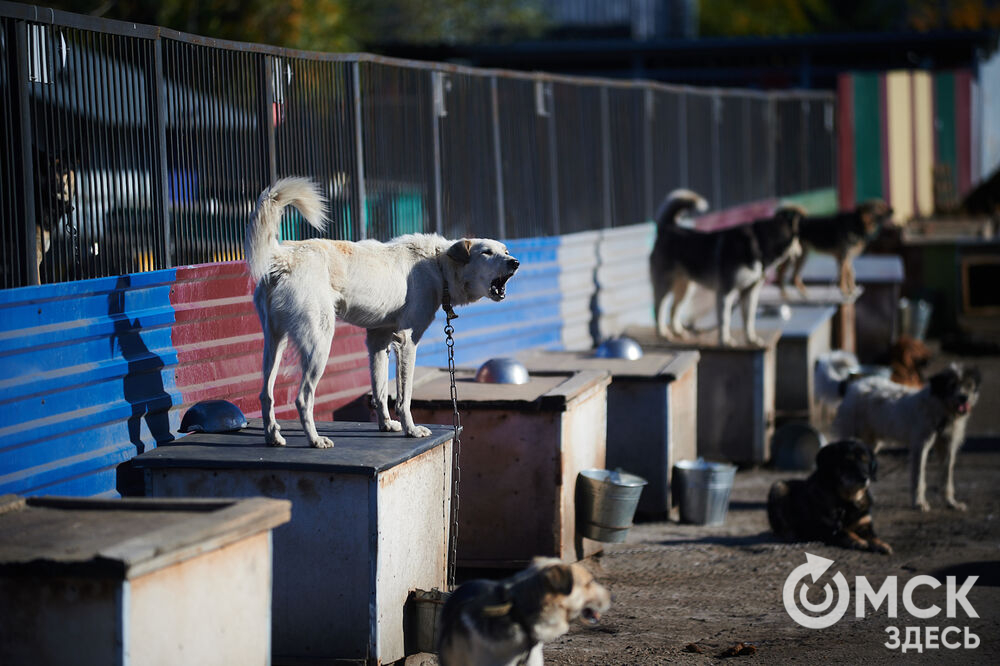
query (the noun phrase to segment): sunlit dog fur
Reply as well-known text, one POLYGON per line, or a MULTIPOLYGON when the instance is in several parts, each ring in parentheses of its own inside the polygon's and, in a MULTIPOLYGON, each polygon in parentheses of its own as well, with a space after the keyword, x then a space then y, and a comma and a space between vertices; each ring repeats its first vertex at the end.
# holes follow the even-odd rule
POLYGON ((543 644, 556 639, 569 631, 571 621, 578 619, 589 624, 596 624, 610 606, 610 594, 581 564, 566 564, 554 558, 536 558, 530 567, 506 579, 498 581, 476 580, 465 583, 452 593, 442 611, 438 641, 439 660, 442 666, 510 666, 519 665, 540 666, 543 662, 543 644))
POLYGON ((715 292, 720 345, 732 346, 731 315, 735 301, 739 299, 743 315, 744 329, 748 342, 760 345, 764 342, 756 332, 756 311, 760 290, 764 283, 766 271, 774 264, 801 253, 796 230, 804 210, 796 207, 786 207, 778 210, 773 217, 737 227, 711 232, 704 232, 679 226, 678 220, 694 211, 703 212, 709 207, 703 198, 692 191, 680 189, 669 193, 657 215, 657 237, 650 258, 650 275, 653 287, 654 313, 658 333, 661 337, 685 338, 682 320, 696 282, 715 292), (667 304, 672 299, 668 314, 667 304))
MULTIPOLYGON (((877 235, 885 222, 891 218, 894 210, 879 198, 859 203, 854 210, 837 213, 829 216, 805 216, 800 224, 800 237, 803 248, 833 255, 837 262, 838 284, 841 291, 847 296, 857 289, 852 261, 864 251, 869 241, 877 235)), ((808 292, 801 275, 808 254, 803 252, 796 257, 783 262, 777 268, 777 281, 783 297, 787 299, 784 276, 788 267, 793 264, 792 281, 803 298, 808 298, 808 292)))
POLYGON ((498 302, 505 297, 505 284, 520 264, 500 241, 485 239, 447 240, 435 234, 406 234, 387 243, 370 240, 355 242, 315 239, 278 243, 277 232, 282 212, 288 204, 296 207, 312 227, 323 229, 324 201, 316 184, 305 178, 285 178, 262 192, 246 231, 245 248, 250 275, 258 283, 253 297, 264 333, 263 384, 260 397, 267 444, 277 447, 286 444, 275 419, 273 393, 280 359, 289 338, 298 347, 302 377, 296 403, 302 426, 311 446, 321 448, 333 447, 333 441, 316 433, 313 415, 316 387, 327 365, 336 317, 367 330, 367 344, 375 412, 381 431, 402 431, 411 438, 430 435, 428 428, 414 424, 410 411, 416 348, 441 305, 444 286, 449 288, 451 305, 467 304, 486 297, 498 302), (397 355, 397 381, 400 391, 396 410, 400 421, 390 419, 387 403, 388 351, 391 346, 397 355))
POLYGON ((834 432, 841 437, 857 437, 877 451, 883 444, 894 443, 907 447, 910 459, 912 506, 923 511, 929 510, 926 494, 926 464, 931 449, 937 447, 947 457, 943 473, 945 502, 954 509, 965 510, 967 506, 955 499, 954 470, 957 454, 964 440, 968 418, 977 400, 980 376, 976 369, 965 369, 955 363, 931 377, 923 388, 900 385, 882 377, 868 377, 849 384, 834 421, 834 432))

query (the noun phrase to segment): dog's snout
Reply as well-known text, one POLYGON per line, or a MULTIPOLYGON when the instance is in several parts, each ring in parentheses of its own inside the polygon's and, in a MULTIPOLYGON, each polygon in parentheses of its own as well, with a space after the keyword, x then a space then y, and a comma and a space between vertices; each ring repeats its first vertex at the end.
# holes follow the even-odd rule
POLYGON ((508 263, 512 270, 516 270, 520 265, 520 263, 517 259, 513 257, 509 257, 508 259, 508 263))

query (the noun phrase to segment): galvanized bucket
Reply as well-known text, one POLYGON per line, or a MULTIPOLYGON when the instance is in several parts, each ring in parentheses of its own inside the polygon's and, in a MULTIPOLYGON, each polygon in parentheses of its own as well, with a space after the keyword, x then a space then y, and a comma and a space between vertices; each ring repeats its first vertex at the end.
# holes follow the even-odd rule
POLYGON ((436 651, 436 642, 442 609, 448 597, 447 593, 436 588, 429 590, 415 590, 410 593, 409 602, 409 623, 404 637, 407 644, 407 653, 432 653, 436 651))
POLYGON ((725 521, 730 496, 736 470, 735 466, 723 463, 707 462, 699 458, 697 461, 680 461, 673 466, 674 499, 679 505, 680 518, 684 522, 706 525, 722 525, 725 521))
POLYGON ((583 536, 593 540, 616 543, 624 541, 631 526, 643 487, 647 484, 646 480, 635 475, 619 471, 591 469, 581 471, 578 476, 576 490, 576 505, 578 530, 583 536))

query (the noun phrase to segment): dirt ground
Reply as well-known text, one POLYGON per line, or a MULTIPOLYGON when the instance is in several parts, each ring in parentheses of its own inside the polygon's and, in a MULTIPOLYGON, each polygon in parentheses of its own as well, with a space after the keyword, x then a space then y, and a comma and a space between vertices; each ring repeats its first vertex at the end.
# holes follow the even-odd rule
MULTIPOLYGON (((957 497, 970 506, 965 514, 945 508, 937 480, 938 461, 932 459, 928 498, 933 510, 924 514, 909 508, 907 459, 904 451, 881 452, 879 480, 871 487, 875 503, 873 515, 877 531, 896 551, 889 556, 837 548, 818 543, 789 544, 776 542, 768 527, 764 504, 770 485, 777 479, 803 477, 807 474, 758 468, 737 473, 728 516, 724 526, 710 527, 663 522, 635 525, 624 544, 610 544, 587 564, 614 595, 613 605, 597 628, 578 627, 545 648, 546 664, 582 665, 700 663, 723 661, 719 654, 736 643, 752 644, 755 654, 733 658, 768 663, 878 663, 900 660, 970 664, 1000 664, 1000 438, 1000 358, 974 359, 984 373, 983 395, 970 424, 970 441, 957 462, 957 497), (793 622, 783 606, 782 589, 788 575, 806 560, 806 551, 836 561, 818 582, 820 586, 840 571, 851 585, 851 603, 844 618, 827 629, 807 629, 793 622), (903 607, 902 589, 908 579, 924 573, 945 582, 947 575, 956 575, 959 586, 971 575, 980 576, 967 598, 980 617, 968 618, 960 609, 956 620, 945 619, 945 588, 918 587, 913 599, 919 607, 942 606, 938 617, 922 620, 910 616, 903 607), (982 640, 977 649, 926 649, 922 654, 886 648, 888 626, 898 627, 901 641, 907 627, 967 627, 982 640), (854 613, 855 577, 864 576, 877 591, 887 576, 898 576, 899 617, 889 618, 885 606, 859 620, 854 613), (690 644, 696 644, 702 653, 685 651, 690 644)), ((821 604, 822 594, 818 590, 808 600, 821 604)))

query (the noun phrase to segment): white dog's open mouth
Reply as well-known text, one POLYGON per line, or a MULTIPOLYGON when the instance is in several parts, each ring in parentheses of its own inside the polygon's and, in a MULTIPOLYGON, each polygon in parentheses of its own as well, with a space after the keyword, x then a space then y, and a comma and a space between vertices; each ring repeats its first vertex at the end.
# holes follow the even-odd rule
POLYGON ((493 300, 498 302, 504 299, 506 295, 506 282, 513 276, 513 272, 511 273, 497 278, 492 281, 490 286, 489 297, 493 300))
POLYGON ((599 623, 601 615, 599 611, 593 608, 585 607, 581 612, 580 617, 580 621, 585 624, 592 626, 596 625, 599 623))

